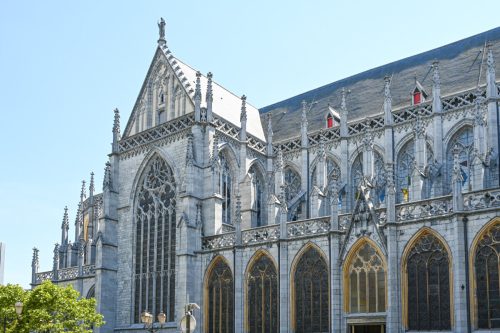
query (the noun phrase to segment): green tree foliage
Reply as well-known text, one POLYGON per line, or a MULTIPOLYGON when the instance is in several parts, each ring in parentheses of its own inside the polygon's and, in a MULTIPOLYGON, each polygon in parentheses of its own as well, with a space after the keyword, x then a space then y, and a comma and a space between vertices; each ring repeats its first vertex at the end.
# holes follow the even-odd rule
POLYGON ((92 327, 96 327, 100 326, 104 323, 102 315, 97 313, 95 309, 95 299, 88 299, 80 298, 80 294, 70 286, 64 287, 60 287, 53 284, 48 280, 32 290, 24 291, 19 285, 14 285, 0 286, 0 315, 7 318, 7 333, 28 333, 32 332, 43 333, 88 333, 92 332, 92 327), (23 309, 21 317, 16 315, 14 305, 17 301, 23 302, 23 309))

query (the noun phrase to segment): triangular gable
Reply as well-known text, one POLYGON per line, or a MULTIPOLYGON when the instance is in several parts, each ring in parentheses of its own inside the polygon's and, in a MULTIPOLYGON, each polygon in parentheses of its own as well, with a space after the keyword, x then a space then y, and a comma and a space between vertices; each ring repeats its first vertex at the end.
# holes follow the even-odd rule
POLYGON ((351 217, 351 219, 340 253, 340 258, 344 259, 347 253, 347 251, 360 237, 367 237, 371 239, 380 246, 385 255, 387 254, 386 239, 378 225, 378 219, 376 213, 375 213, 373 204, 370 198, 370 188, 366 186, 360 185, 359 195, 356 201, 355 208, 351 217))
MULTIPOLYGON (((194 97, 196 81, 196 70, 174 57, 170 51, 166 46, 159 46, 156 51, 136 101, 124 132, 123 137, 127 137, 134 134, 134 125, 138 115, 145 107, 147 86, 150 81, 154 82, 157 77, 162 77, 167 72, 173 74, 178 86, 183 90, 187 97, 186 113, 194 112, 194 97)), ((214 81, 212 82, 213 102, 213 112, 238 127, 241 127, 240 119, 241 99, 214 81)), ((261 125, 259 113, 257 109, 247 102, 246 106, 247 114, 247 132, 262 140, 266 139, 261 125)), ((202 107, 206 106, 205 98, 207 83, 207 77, 202 75, 200 79, 202 96, 202 107)))

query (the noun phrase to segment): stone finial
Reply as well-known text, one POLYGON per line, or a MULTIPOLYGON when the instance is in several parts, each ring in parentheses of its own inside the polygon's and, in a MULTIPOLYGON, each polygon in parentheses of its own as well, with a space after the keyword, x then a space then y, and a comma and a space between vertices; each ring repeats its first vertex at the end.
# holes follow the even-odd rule
POLYGON ((438 60, 435 60, 432 65, 433 75, 432 79, 433 83, 433 87, 440 88, 441 81, 440 81, 439 62, 438 60))
POLYGON ((159 37, 158 42, 160 45, 164 45, 166 44, 165 33, 165 28, 166 24, 164 19, 161 17, 159 22, 158 23, 159 33, 159 37))
POLYGON ((105 165, 104 171, 103 184, 103 191, 110 190, 112 190, 112 185, 111 168, 111 164, 108 160, 105 165))
POLYGON ((273 139, 273 135, 272 120, 272 116, 270 112, 268 113, 267 114, 268 125, 267 128, 267 143, 268 141, 267 148, 267 154, 268 156, 272 156, 273 154, 273 143, 272 145, 273 139))
POLYGON ((241 101, 241 105, 240 120, 241 124, 240 139, 242 141, 246 141, 247 139, 246 127, 247 123, 247 119, 246 102, 246 96, 242 94, 241 101))
POLYGON ((240 121, 245 121, 247 120, 246 103, 246 95, 242 95, 241 98, 241 106, 240 121))
POLYGON ((201 91, 201 82, 200 84, 201 78, 201 72, 197 70, 196 77, 196 81, 194 98, 195 106, 195 121, 200 123, 201 119, 201 100, 202 96, 201 91))
POLYGON ((238 190, 238 192, 236 195, 235 213, 235 222, 239 224, 241 224, 242 219, 241 214, 241 195, 238 190))
POLYGON ((92 197, 93 197, 95 189, 94 178, 94 172, 91 172, 90 177, 89 192, 89 196, 92 197))
POLYGON ((36 271, 38 271, 39 265, 39 249, 35 247, 33 247, 32 264, 32 268, 36 268, 36 271))
POLYGON ((397 192, 396 191, 394 176, 394 163, 390 162, 385 164, 385 168, 386 186, 388 193, 393 195, 397 192))
POLYGON ((193 142, 193 134, 191 133, 188 134, 188 139, 186 151, 186 166, 192 166, 194 162, 193 142))
POLYGON ((492 50, 492 45, 493 44, 489 43, 487 45, 487 64, 488 72, 495 74, 495 62, 492 50))
POLYGON ((347 112, 347 108, 346 99, 348 93, 349 92, 344 89, 346 88, 342 88, 341 93, 341 111, 343 112, 347 112))
POLYGON ((498 97, 498 93, 496 84, 495 63, 495 62, 492 49, 492 44, 488 42, 487 47, 487 63, 486 82, 487 86, 486 91, 486 97, 489 98, 496 98, 498 97))
POLYGON ((62 223, 61 228, 62 229, 67 231, 69 228, 69 223, 68 210, 67 206, 65 206, 64 211, 63 219, 62 223))
POLYGON ((482 106, 484 99, 482 96, 482 93, 479 88, 478 88, 476 92, 475 106, 472 112, 473 117, 475 126, 485 126, 486 124, 484 117, 484 114, 482 106))
POLYGON ((391 79, 390 76, 386 75, 384 78, 384 83, 385 81, 384 88, 384 96, 385 100, 388 100, 392 99, 391 94, 390 87, 391 83, 391 79))
POLYGON ((119 144, 118 144, 121 138, 120 131, 120 118, 119 109, 115 107, 114 112, 114 120, 113 127, 112 132, 113 130, 113 135, 112 152, 116 154, 119 150, 119 144))
POLYGON ((212 108, 213 98, 212 79, 213 75, 210 71, 207 75, 207 91, 206 95, 207 113, 207 122, 211 122, 212 120, 212 108))
POLYGON ((59 244, 57 243, 55 243, 53 253, 53 270, 57 270, 59 267, 59 244))
POLYGON ((308 127, 307 112, 307 103, 304 99, 302 102, 302 106, 301 125, 301 143, 304 148, 308 146, 308 142, 307 131, 308 127))
POLYGON ((212 152, 211 161, 211 165, 214 166, 215 166, 218 160, 218 155, 219 151, 218 144, 218 136, 216 133, 213 137, 212 152))
POLYGON ((385 75, 384 80, 385 84, 384 85, 384 121, 386 125, 392 125, 393 123, 392 110, 392 100, 390 88, 391 82, 391 77, 385 75))
POLYGON ((84 199, 85 201, 86 195, 86 181, 84 180, 82 180, 82 184, 80 197, 80 201, 83 203, 84 199))
POLYGON ((284 167, 283 154, 281 148, 279 148, 277 153, 276 160, 276 165, 277 171, 278 171, 282 172, 284 167))
POLYGON ((342 88, 341 93, 341 98, 340 119, 340 133, 341 137, 347 137, 348 135, 347 115, 348 115, 347 105, 346 101, 347 95, 350 92, 344 88, 342 88))

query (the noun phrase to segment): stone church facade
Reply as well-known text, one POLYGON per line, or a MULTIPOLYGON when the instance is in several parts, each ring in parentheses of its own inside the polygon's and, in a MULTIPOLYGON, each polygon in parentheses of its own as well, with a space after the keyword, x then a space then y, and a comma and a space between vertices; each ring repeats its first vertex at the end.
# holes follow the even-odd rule
POLYGON ((165 313, 167 321, 162 332, 176 332, 186 303, 198 303, 202 309, 195 311, 198 332, 397 332, 410 331, 487 332, 500 330, 500 281, 499 88, 496 77, 500 55, 500 28, 349 77, 269 106, 259 109, 215 83, 211 73, 204 75, 175 57, 167 45, 162 19, 157 50, 125 128, 121 131, 119 111, 115 110, 112 150, 105 168, 102 193, 96 193, 92 174, 89 189, 83 183, 73 238, 70 242, 68 212, 63 215, 61 242, 55 246, 53 269, 39 272, 38 250, 34 249, 32 283, 34 287, 47 278, 59 284, 71 284, 85 297, 94 297, 107 323, 95 332, 142 332, 141 312, 165 313))

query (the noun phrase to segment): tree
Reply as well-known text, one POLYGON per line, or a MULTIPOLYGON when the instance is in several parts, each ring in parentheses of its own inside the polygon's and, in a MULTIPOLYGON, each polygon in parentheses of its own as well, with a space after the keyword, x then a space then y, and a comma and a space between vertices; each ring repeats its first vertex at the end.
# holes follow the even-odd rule
POLYGON ((53 284, 49 281, 46 281, 32 290, 24 291, 20 286, 14 285, 0 286, 0 314, 12 319, 18 319, 12 321, 8 327, 7 332, 26 333, 34 332, 67 333, 88 333, 92 332, 92 327, 98 327, 104 324, 103 316, 95 311, 95 299, 90 299, 80 298, 80 294, 70 286, 64 287, 60 287, 53 284), (23 301, 23 308, 22 315, 18 317, 15 312, 14 305, 18 301, 23 301))

